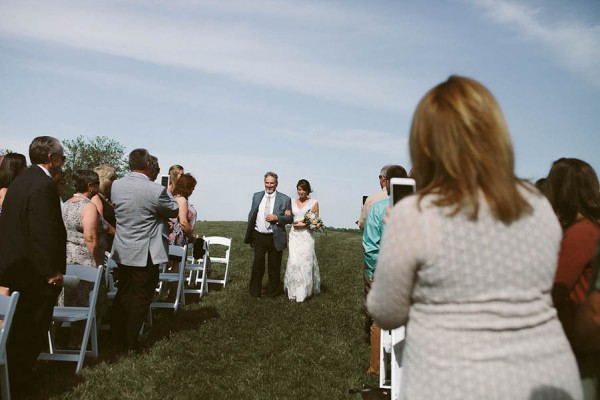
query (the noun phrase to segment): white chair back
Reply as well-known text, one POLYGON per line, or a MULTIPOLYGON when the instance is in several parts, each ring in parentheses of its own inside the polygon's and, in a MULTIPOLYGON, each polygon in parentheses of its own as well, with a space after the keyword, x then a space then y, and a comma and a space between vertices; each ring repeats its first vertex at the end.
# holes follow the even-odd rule
POLYGON ((69 323, 80 321, 86 321, 80 350, 76 351, 70 350, 56 350, 54 346, 51 331, 48 335, 50 352, 46 353, 41 353, 38 359, 43 360, 68 361, 77 362, 76 373, 80 372, 83 366, 84 361, 86 354, 94 357, 98 357, 97 329, 96 306, 101 284, 103 278, 104 266, 94 267, 79 265, 67 265, 66 274, 79 277, 80 281, 92 282, 94 285, 89 295, 89 303, 87 307, 74 306, 54 307, 53 317, 52 318, 54 322, 69 323), (91 343, 91 350, 87 350, 88 343, 91 343))
POLYGON ((201 297, 208 292, 207 277, 207 273, 210 262, 209 242, 206 237, 204 240, 203 246, 204 252, 202 260, 193 260, 193 262, 186 265, 186 269, 189 274, 186 280, 187 283, 190 287, 184 289, 184 294, 197 294, 201 297))
MULTIPOLYGON (((176 256, 181 258, 178 272, 173 273, 167 272, 159 272, 159 287, 157 288, 154 301, 150 305, 148 315, 147 325, 152 326, 152 309, 161 308, 173 309, 176 313, 180 307, 185 305, 184 288, 184 279, 187 262, 187 245, 181 246, 169 245, 169 256, 176 256), (165 283, 171 283, 173 282, 177 282, 177 292, 174 302, 166 302, 158 301, 157 297, 161 293, 161 289, 165 283)), ((144 327, 142 327, 142 332, 144 331, 144 327)))
POLYGON ((218 264, 223 264, 224 268, 223 279, 213 278, 208 278, 207 281, 209 283, 215 283, 222 284, 224 288, 226 285, 230 259, 230 255, 232 239, 224 237, 216 236, 210 236, 203 238, 209 243, 209 247, 213 255, 210 259, 210 264, 214 272, 214 267, 218 264), (215 257, 215 253, 216 254, 220 255, 219 251, 222 251, 222 249, 218 249, 217 246, 224 246, 224 250, 225 252, 223 257, 215 257))

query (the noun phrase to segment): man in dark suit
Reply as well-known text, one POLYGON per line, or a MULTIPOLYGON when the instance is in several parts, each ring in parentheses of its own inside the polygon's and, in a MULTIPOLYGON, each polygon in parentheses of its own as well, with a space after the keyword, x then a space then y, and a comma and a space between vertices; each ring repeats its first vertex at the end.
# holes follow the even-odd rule
POLYGON ((278 175, 272 172, 267 172, 264 177, 265 190, 254 194, 251 208, 248 218, 248 226, 244 242, 251 245, 254 249, 254 258, 250 282, 250 296, 255 297, 260 297, 265 267, 266 256, 268 253, 268 274, 267 297, 274 297, 282 292, 280 274, 283 249, 287 246, 287 234, 284 225, 292 223, 293 219, 291 215, 291 199, 284 194, 276 191, 278 183, 278 175), (286 210, 290 211, 289 215, 285 215, 286 210))
POLYGON ((46 136, 34 138, 29 148, 31 167, 16 178, 9 187, 4 201, 0 221, 0 285, 19 292, 20 296, 12 324, 7 350, 11 389, 16 395, 37 390, 36 381, 32 378, 33 368, 39 354, 47 340, 47 334, 51 321, 54 306, 62 285, 62 278, 66 268, 66 232, 62 217, 58 191, 51 177, 60 173, 65 158, 63 147, 57 139, 46 136))
POLYGON ((119 281, 117 293, 113 305, 113 337, 120 350, 139 350, 138 335, 145 320, 159 279, 158 265, 168 261, 168 233, 164 229, 165 218, 178 217, 178 206, 176 201, 167 194, 166 188, 150 180, 152 163, 151 156, 146 149, 134 149, 129 156, 130 174, 113 182, 111 198, 115 206, 116 224, 116 233, 112 248, 113 260, 117 261, 119 281))

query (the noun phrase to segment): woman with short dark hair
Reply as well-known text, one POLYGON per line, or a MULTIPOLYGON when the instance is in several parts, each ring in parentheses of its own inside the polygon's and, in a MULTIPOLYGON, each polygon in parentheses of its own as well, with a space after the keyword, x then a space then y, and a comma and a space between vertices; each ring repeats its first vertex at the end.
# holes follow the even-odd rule
MULTIPOLYGON (((104 255, 105 251, 99 238, 108 229, 108 225, 99 214, 95 205, 90 199, 98 193, 100 181, 97 173, 91 170, 77 170, 72 173, 76 192, 73 196, 62 204, 62 213, 67 235, 67 264, 85 265, 97 268, 99 266, 104 264, 104 255)), ((89 301, 89 293, 93 288, 93 283, 81 281, 76 288, 64 288, 64 305, 69 306, 87 306, 89 301)), ((70 338, 70 344, 74 345, 80 341, 84 324, 74 323, 70 338)), ((99 319, 104 312, 102 296, 106 294, 103 290, 98 301, 97 312, 99 319)))
POLYGON ((195 178, 189 173, 180 176, 176 182, 173 190, 173 194, 179 206, 179 215, 175 222, 173 231, 171 234, 171 244, 182 246, 191 242, 195 239, 193 233, 197 215, 195 208, 187 201, 195 189, 197 182, 195 178))

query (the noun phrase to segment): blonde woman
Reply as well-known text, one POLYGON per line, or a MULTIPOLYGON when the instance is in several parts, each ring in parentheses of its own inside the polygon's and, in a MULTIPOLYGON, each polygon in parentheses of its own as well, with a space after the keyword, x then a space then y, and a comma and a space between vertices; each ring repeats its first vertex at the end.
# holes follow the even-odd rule
POLYGON ((172 165, 169 169, 169 182, 167 190, 169 194, 173 195, 173 191, 176 183, 179 177, 184 174, 184 168, 180 165, 174 164, 176 165, 172 165))
POLYGON ((532 186, 515 176, 513 151, 508 129, 499 106, 491 93, 476 80, 452 75, 448 80, 431 89, 420 102, 413 116, 410 138, 410 151, 419 192, 402 200, 391 210, 384 233, 373 286, 367 298, 367 307, 372 317, 385 330, 407 325, 406 338, 402 360, 401 399, 581 399, 582 393, 576 362, 552 304, 551 291, 562 233, 560 225, 547 199, 532 186))
POLYGON ((114 206, 110 199, 110 195, 112 184, 117 179, 115 167, 109 164, 103 164, 94 169, 99 178, 99 189, 96 195, 92 197, 91 201, 95 204, 99 214, 108 224, 108 229, 101 239, 103 243, 103 247, 109 251, 111 250, 113 240, 115 232, 116 222, 114 206))

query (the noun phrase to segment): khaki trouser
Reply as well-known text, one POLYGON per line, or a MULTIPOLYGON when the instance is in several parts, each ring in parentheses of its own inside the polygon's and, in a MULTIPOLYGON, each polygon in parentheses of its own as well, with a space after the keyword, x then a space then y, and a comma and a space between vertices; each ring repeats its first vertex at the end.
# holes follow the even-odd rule
MULTIPOLYGON (((371 320, 370 331, 370 345, 371 347, 370 352, 369 367, 367 373, 379 375, 380 369, 380 350, 381 330, 379 326, 376 322, 371 320)), ((365 268, 364 267, 365 299, 372 286, 373 279, 369 278, 365 268)))

